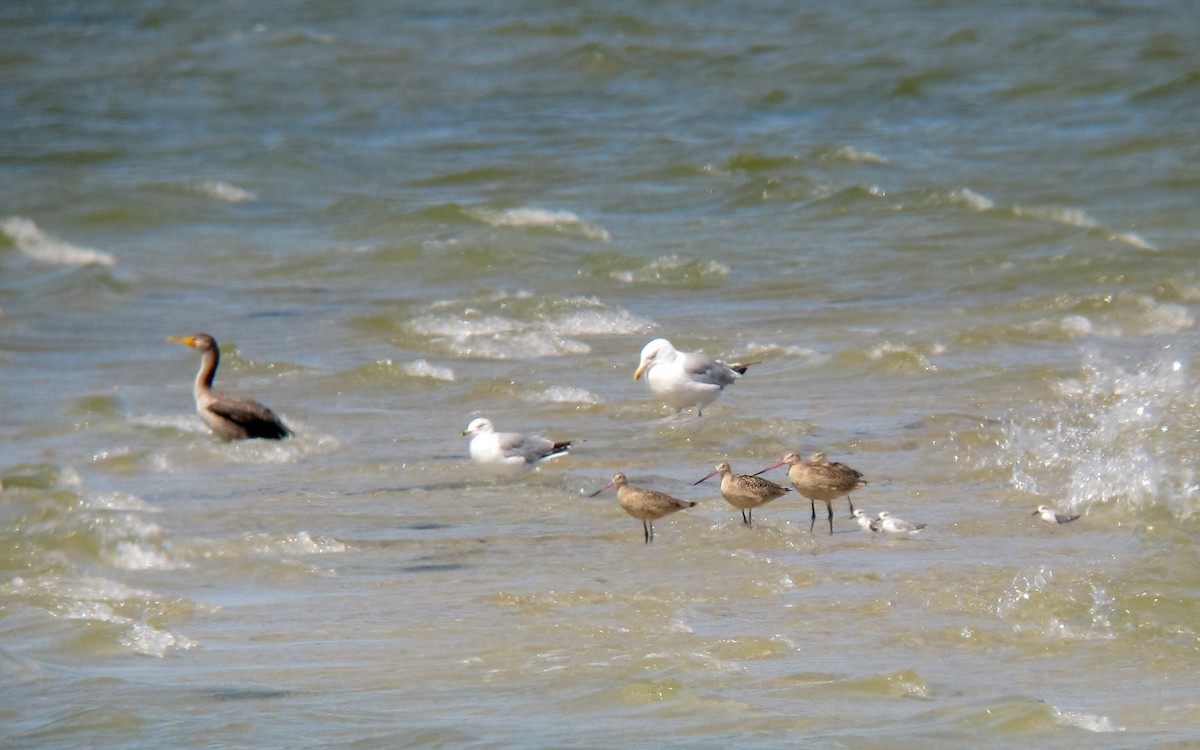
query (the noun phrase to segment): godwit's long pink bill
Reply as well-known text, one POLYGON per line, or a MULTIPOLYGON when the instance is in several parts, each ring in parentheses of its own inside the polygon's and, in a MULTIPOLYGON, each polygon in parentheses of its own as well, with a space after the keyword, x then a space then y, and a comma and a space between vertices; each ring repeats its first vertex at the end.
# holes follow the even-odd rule
POLYGON ((717 474, 721 474, 720 492, 728 503, 741 510, 744 524, 752 525, 752 510, 784 495, 790 489, 760 477, 733 473, 728 462, 721 462, 716 465, 716 469, 692 485, 697 485, 717 474))
POLYGON ((592 498, 613 487, 617 487, 618 502, 627 513, 643 522, 644 540, 647 544, 654 539, 653 521, 675 512, 695 506, 697 502, 680 500, 659 491, 629 486, 625 475, 618 471, 609 483, 588 496, 592 498))
POLYGON ((787 464, 789 479, 799 493, 810 500, 812 515, 810 533, 814 529, 816 519, 815 502, 820 501, 827 505, 830 534, 833 534, 833 518, 832 501, 840 497, 844 494, 850 502, 851 512, 853 516, 853 504, 849 493, 866 485, 861 473, 841 463, 828 461, 823 452, 813 453, 808 462, 803 461, 798 453, 790 452, 780 461, 758 472, 754 476, 761 474, 787 464))

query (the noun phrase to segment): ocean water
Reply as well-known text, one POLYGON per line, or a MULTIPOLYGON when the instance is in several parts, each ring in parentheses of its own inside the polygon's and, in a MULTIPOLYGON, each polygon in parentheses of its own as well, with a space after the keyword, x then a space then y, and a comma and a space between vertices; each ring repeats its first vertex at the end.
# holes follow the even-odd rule
POLYGON ((1200 218, 1200 12, 1190 2, 542 3, 166 3, 6 3, 0 10, 0 738, 4 747, 824 747, 1195 747, 1200 661, 1200 411, 1200 218), (928 524, 916 538, 864 534, 837 502, 832 536, 803 500, 788 496, 756 511, 752 528, 702 478, 720 459, 749 474, 793 451, 823 450, 867 476, 854 506, 928 524), (196 354, 165 339, 200 330, 223 344, 217 386, 265 401, 296 431, 286 442, 219 443, 192 408, 196 354), (683 349, 756 364, 701 415, 668 411, 632 376, 642 345, 662 335, 683 349), (470 465, 461 431, 477 415, 508 429, 575 441, 572 452, 520 478, 494 479, 470 465), (590 498, 614 473, 699 504, 657 523, 652 545, 610 492, 590 498), (1058 527, 1030 515, 1042 503, 1082 517, 1058 527))

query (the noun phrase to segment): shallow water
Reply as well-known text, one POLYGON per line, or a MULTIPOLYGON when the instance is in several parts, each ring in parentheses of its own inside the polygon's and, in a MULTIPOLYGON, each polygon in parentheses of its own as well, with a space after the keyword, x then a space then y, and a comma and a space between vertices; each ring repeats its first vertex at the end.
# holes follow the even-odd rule
POLYGON ((1195 744, 1200 423, 1197 363, 1200 27, 1190 3, 1128 3, 1058 8, 917 2, 856 4, 428 4, 419 11, 366 0, 334 6, 293 2, 268 8, 138 3, 12 5, 0 11, 0 403, 4 404, 0 475, 0 736, 9 747, 147 746, 764 747, 1181 747, 1195 744), (702 477, 721 459, 750 474, 793 450, 823 450, 867 475, 854 506, 929 524, 919 537, 898 540, 860 532, 839 502, 831 536, 802 500, 786 497, 758 510, 749 529, 702 477), (218 386, 266 401, 297 433, 289 442, 220 444, 191 409, 195 354, 164 339, 203 329, 223 344, 218 386), (642 344, 661 335, 685 349, 758 363, 700 416, 665 411, 632 376, 642 344), (499 427, 576 440, 572 453, 516 480, 493 480, 470 466, 461 429, 482 414, 499 427), (616 472, 700 504, 657 523, 652 546, 610 493, 587 498, 616 472), (1057 528, 1030 515, 1043 502, 1083 516, 1057 528))

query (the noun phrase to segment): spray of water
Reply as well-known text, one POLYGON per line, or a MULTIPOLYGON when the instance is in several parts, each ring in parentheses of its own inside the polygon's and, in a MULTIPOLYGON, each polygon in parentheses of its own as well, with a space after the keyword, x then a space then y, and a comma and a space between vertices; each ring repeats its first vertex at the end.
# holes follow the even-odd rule
POLYGON ((1085 352, 1081 376, 1058 384, 1058 398, 1007 418, 993 461, 1011 472, 1010 484, 1021 491, 1044 495, 1064 510, 1081 514, 1105 504, 1132 513, 1155 505, 1166 508, 1179 519, 1197 512, 1200 498, 1194 461, 1200 453, 1200 389, 1183 361, 1170 357, 1133 369, 1113 364, 1096 352, 1085 352))

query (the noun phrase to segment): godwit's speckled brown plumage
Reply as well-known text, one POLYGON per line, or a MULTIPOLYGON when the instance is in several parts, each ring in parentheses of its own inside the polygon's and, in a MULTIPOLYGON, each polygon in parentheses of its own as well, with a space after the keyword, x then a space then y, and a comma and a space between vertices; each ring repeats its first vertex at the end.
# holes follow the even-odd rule
POLYGON ((768 480, 756 476, 733 473, 728 462, 721 462, 716 465, 715 470, 693 484, 698 484, 717 474, 721 474, 720 491, 725 500, 742 512, 743 522, 747 525, 752 525, 752 510, 788 493, 789 489, 768 480))
POLYGON ((214 434, 226 441, 255 438, 280 439, 288 437, 291 433, 279 417, 267 407, 256 401, 221 392, 212 387, 219 361, 219 348, 214 338, 208 334, 198 333, 185 337, 168 337, 168 342, 184 344, 202 353, 202 359, 194 387, 194 396, 198 413, 214 434))
POLYGON ((654 490, 629 486, 625 475, 619 471, 607 485, 589 495, 593 497, 610 488, 617 487, 618 502, 627 513, 643 522, 645 543, 651 542, 654 536, 653 521, 675 512, 695 506, 697 502, 680 500, 664 493, 654 490))
POLYGON ((853 504, 849 493, 866 485, 861 473, 839 462, 829 462, 823 452, 814 452, 807 463, 803 461, 798 453, 790 452, 779 462, 759 472, 760 474, 787 464, 789 479, 799 493, 810 500, 812 511, 812 521, 810 531, 814 528, 816 519, 815 502, 820 501, 827 505, 830 533, 833 533, 833 518, 832 501, 844 495, 850 500, 850 508, 853 515, 853 504))

